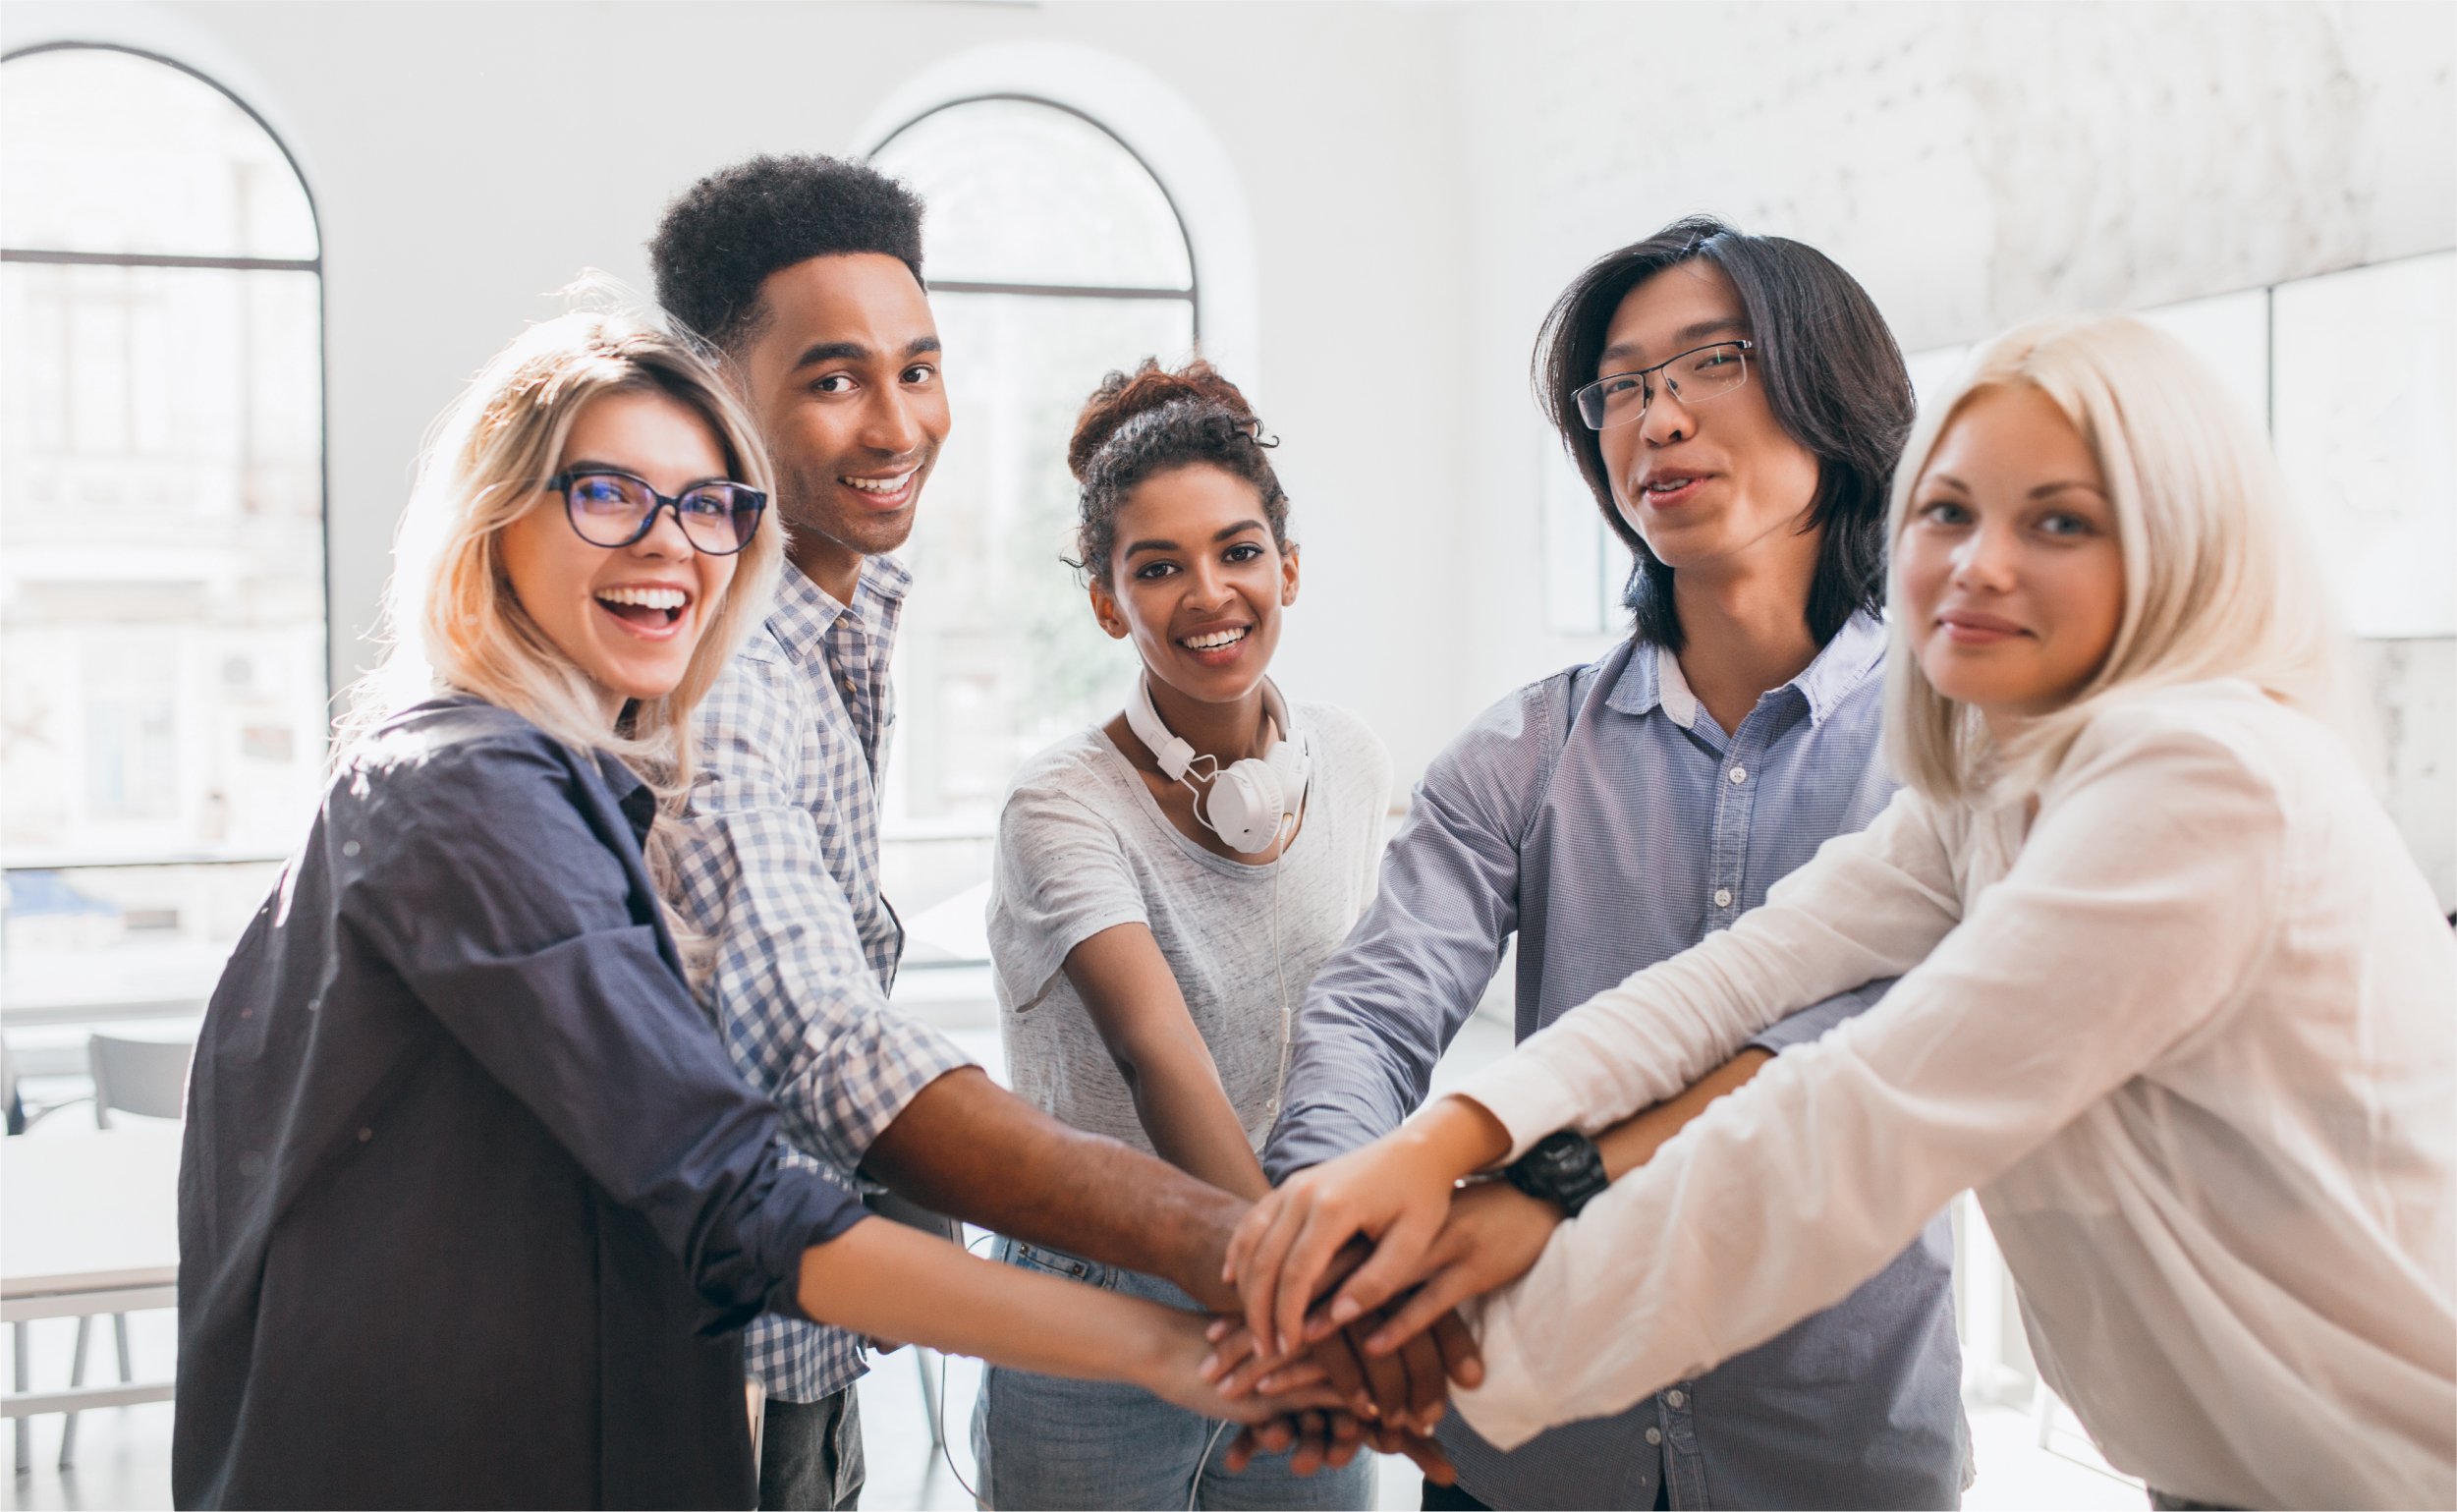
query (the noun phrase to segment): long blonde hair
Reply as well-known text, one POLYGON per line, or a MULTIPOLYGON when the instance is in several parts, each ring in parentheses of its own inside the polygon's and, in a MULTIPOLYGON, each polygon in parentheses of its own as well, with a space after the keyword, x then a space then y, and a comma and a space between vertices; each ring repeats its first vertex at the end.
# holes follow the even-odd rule
POLYGON ((2067 705, 2027 725, 2017 749, 1995 750, 1976 710, 1947 699, 1926 678, 1900 613, 1890 629, 1884 744, 1901 779, 1933 799, 1988 802, 2026 796, 2047 778, 2088 723, 2111 700, 2204 680, 2237 678, 2359 740, 2348 700, 2346 644, 2319 566, 2295 516, 2271 449, 2211 372, 2174 338, 2126 316, 2101 316, 2031 322, 1984 345, 1951 391, 1916 426, 1895 478, 1888 520, 1890 603, 1907 603, 1899 574, 1909 501, 1942 433, 1973 395, 1996 386, 2027 383, 2048 397, 2075 426, 2100 467, 2126 576, 2121 618, 2105 661, 2067 705))
MULTIPOLYGON (((335 757, 393 715, 438 694, 463 692, 518 713, 575 751, 611 753, 642 777, 657 795, 659 813, 648 842, 648 863, 662 895, 675 895, 675 820, 691 781, 694 755, 691 714, 768 605, 783 556, 782 527, 772 507, 738 557, 731 585, 711 611, 679 684, 662 698, 632 702, 619 726, 609 727, 594 684, 548 638, 511 590, 503 560, 503 532, 532 509, 562 507, 541 491, 582 410, 610 393, 650 392, 678 401, 705 420, 724 450, 729 476, 773 495, 771 467, 752 420, 707 358, 638 313, 586 308, 530 327, 488 363, 433 428, 396 536, 395 565, 385 593, 385 655, 354 689, 335 757)), ((704 965, 705 944, 668 909, 669 922, 694 966, 704 965)))

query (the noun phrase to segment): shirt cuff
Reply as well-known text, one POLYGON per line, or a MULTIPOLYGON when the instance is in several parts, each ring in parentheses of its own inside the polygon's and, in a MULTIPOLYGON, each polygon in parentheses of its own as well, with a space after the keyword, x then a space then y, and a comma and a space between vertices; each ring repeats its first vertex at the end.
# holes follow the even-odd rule
POLYGON ((1582 1118, 1572 1089, 1539 1057, 1521 1048, 1463 1080, 1447 1093, 1472 1098, 1501 1122, 1513 1142, 1501 1164, 1516 1160, 1540 1139, 1563 1128, 1579 1125, 1582 1118))
POLYGON ((784 1173, 787 1178, 804 1178, 801 1182, 780 1181, 780 1191, 794 1193, 802 1205, 821 1210, 797 1214, 796 1220, 784 1229, 795 1236, 790 1249, 771 1260, 771 1271, 776 1277, 767 1296, 765 1312, 826 1328, 805 1310, 799 1289, 801 1261, 808 1250, 831 1242, 869 1216, 865 1206, 818 1173, 795 1170, 784 1173), (840 1200, 823 1207, 796 1188, 817 1187, 840 1200))
POLYGON ((940 1031, 904 1015, 903 1011, 890 1007, 884 1017, 893 1022, 892 1040, 875 1048, 880 1075, 857 1101, 853 1118, 844 1130, 853 1159, 844 1169, 857 1177, 872 1144, 921 1091, 946 1074, 978 1064, 940 1031))
POLYGON ((1516 1450, 1544 1430, 1546 1424, 1539 1394, 1546 1372, 1531 1368, 1508 1329, 1494 1326, 1501 1296, 1494 1294, 1463 1301, 1457 1311, 1478 1342, 1484 1372, 1480 1385, 1470 1389, 1451 1384, 1451 1405, 1479 1437, 1503 1452, 1516 1450))
POLYGON ((1395 1098, 1387 1084, 1376 1085, 1372 1081, 1337 1079, 1310 1084, 1304 1091, 1288 1098, 1262 1154, 1265 1175, 1275 1185, 1297 1172, 1373 1143, 1396 1128, 1405 1111, 1404 1105, 1395 1110, 1397 1117, 1386 1111, 1395 1098))

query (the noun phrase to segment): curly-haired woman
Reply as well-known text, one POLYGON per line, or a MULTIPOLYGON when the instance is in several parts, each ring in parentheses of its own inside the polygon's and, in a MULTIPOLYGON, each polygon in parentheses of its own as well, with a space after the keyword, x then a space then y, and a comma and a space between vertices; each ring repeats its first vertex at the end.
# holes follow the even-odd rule
MULTIPOLYGON (((1112 373, 1085 406, 1068 456, 1081 486, 1078 560, 1100 628, 1134 646, 1142 662, 1123 710, 1030 758, 1008 792, 999 828, 988 921, 1010 1075, 1019 1093, 1072 1125, 1115 1137, 1249 1200, 1268 1192, 1256 1154, 1277 1113, 1292 1008, 1372 893, 1392 772, 1381 742, 1350 713, 1283 698, 1266 674, 1301 578, 1287 508, 1259 424, 1237 388, 1201 361, 1172 372, 1147 362, 1135 374, 1112 373)), ((1007 1508, 1200 1506, 1336 1507, 1369 1500, 1369 1460, 1303 1479, 1285 1453, 1230 1473, 1230 1445, 1213 1425, 1144 1392, 993 1369, 978 1401, 975 1429, 989 1504, 1007 1508)), ((1169 1282, 1008 1239, 1001 1251, 1012 1262, 1184 1306, 1169 1282)))

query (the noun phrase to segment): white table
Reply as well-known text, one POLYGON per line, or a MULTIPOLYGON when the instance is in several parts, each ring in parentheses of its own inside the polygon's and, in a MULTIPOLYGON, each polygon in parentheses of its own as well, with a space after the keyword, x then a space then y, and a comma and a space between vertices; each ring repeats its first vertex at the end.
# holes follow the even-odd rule
POLYGON ((19 1326, 13 1387, 0 1401, 0 1416, 18 1420, 19 1466, 27 1460, 25 1417, 32 1415, 170 1400, 172 1382, 137 1382, 29 1392, 25 1323, 37 1318, 91 1316, 175 1306, 178 1256, 176 1188, 182 1130, 172 1125, 72 1133, 48 1132, 0 1140, 0 1319, 19 1326))

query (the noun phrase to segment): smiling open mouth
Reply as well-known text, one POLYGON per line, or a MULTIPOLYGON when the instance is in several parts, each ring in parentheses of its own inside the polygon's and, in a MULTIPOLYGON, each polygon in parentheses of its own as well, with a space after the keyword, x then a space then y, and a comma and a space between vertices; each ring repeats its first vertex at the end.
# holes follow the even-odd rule
POLYGON ((915 475, 914 470, 885 477, 866 477, 840 476, 838 480, 857 491, 877 496, 892 496, 902 491, 910 482, 915 475))
POLYGON ((1202 651, 1216 650, 1239 644, 1250 634, 1251 627, 1237 627, 1180 639, 1179 644, 1190 650, 1202 651))
POLYGON ((662 628, 675 624, 690 601, 690 595, 680 589, 644 588, 612 588, 597 590, 593 596, 599 604, 617 617, 630 623, 649 628, 662 628))

